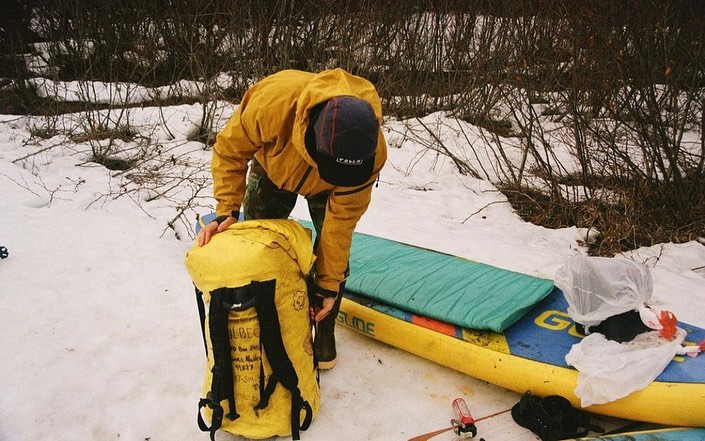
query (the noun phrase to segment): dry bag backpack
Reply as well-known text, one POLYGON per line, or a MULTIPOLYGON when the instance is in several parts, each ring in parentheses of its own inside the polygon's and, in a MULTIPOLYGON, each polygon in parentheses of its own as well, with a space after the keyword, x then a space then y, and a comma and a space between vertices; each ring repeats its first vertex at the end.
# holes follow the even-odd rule
POLYGON ((203 396, 199 403, 198 422, 201 429, 209 432, 213 440, 218 429, 249 438, 259 439, 275 436, 290 436, 299 440, 299 430, 306 430, 319 409, 320 391, 313 357, 311 321, 309 317, 308 276, 314 260, 310 231, 293 220, 253 220, 234 224, 225 231, 213 236, 207 245, 200 247, 196 245, 187 253, 185 264, 196 288, 207 358, 203 396))

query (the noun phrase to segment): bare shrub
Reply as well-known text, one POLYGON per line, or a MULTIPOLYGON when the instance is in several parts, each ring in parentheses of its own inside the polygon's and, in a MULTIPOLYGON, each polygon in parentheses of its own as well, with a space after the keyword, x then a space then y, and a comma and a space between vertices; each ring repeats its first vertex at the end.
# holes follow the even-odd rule
MULTIPOLYGON (((125 108, 135 104, 132 85, 158 86, 192 80, 196 93, 153 97, 158 103, 200 102, 201 117, 191 139, 210 145, 217 126, 218 102, 226 100, 237 102, 250 84, 272 72, 289 68, 316 71, 339 66, 370 79, 378 89, 387 115, 405 118, 416 124, 435 111, 459 119, 450 125, 467 144, 468 152, 461 152, 435 136, 435 127, 408 132, 435 154, 447 155, 461 173, 493 180, 528 219, 546 225, 576 225, 599 229, 603 235, 593 250, 600 254, 668 239, 681 241, 705 234, 705 115, 705 10, 699 0, 555 1, 516 0, 480 1, 435 0, 399 2, 385 0, 302 2, 287 0, 233 2, 213 0, 99 2, 50 0, 35 5, 33 27, 45 41, 46 75, 53 79, 79 81, 82 93, 83 133, 109 133, 108 139, 88 140, 96 157, 114 157, 121 139, 115 128, 130 127, 125 108), (125 93, 115 93, 109 103, 94 102, 96 82, 127 84, 125 93), (559 143, 571 147, 570 157, 561 156, 555 147, 559 143), (480 157, 493 159, 487 170, 480 166, 480 157)), ((28 87, 12 92, 23 96, 28 106, 40 106, 36 91, 28 87)), ((19 86, 28 86, 27 70, 14 70, 19 86)), ((148 158, 157 146, 149 143, 138 154, 148 158)), ((10 50, 16 54, 29 49, 21 43, 10 50)))

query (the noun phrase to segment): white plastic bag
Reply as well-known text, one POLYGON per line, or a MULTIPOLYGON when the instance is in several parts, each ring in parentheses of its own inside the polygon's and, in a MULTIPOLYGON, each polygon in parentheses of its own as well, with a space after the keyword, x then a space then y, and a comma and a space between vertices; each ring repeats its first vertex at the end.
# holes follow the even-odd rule
POLYGON ((661 337, 658 331, 642 333, 629 342, 620 343, 606 339, 602 334, 597 333, 586 336, 579 344, 575 344, 565 358, 566 362, 576 368, 579 372, 575 393, 581 400, 581 407, 610 402, 626 396, 647 386, 662 372, 674 356, 682 351, 681 345, 686 335, 685 331, 678 328, 674 339, 670 341, 661 337))
POLYGON ((592 257, 577 255, 568 258, 562 267, 557 270, 555 277, 555 285, 562 290, 569 305, 568 313, 574 321, 588 327, 593 326, 612 316, 632 310, 639 310, 650 300, 653 289, 653 282, 649 269, 643 265, 630 260, 610 258, 592 257))

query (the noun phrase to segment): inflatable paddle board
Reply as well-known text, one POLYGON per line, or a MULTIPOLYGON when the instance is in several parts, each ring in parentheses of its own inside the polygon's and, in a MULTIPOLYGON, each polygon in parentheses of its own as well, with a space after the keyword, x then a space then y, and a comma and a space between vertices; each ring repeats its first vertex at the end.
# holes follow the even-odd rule
MULTIPOLYGON (((502 333, 467 329, 405 311, 350 292, 345 294, 337 320, 342 325, 368 336, 471 376, 519 393, 529 391, 538 396, 561 395, 569 399, 574 407, 580 408, 580 399, 574 395, 578 371, 565 363, 565 356, 572 346, 582 338, 567 313, 567 303, 561 291, 556 288, 524 316, 502 333)), ((644 389, 611 403, 589 406, 586 411, 620 418, 674 426, 705 427, 705 356, 695 357, 676 357, 653 383, 644 389)), ((705 338, 705 329, 680 323, 688 333, 687 344, 699 342, 705 338)))

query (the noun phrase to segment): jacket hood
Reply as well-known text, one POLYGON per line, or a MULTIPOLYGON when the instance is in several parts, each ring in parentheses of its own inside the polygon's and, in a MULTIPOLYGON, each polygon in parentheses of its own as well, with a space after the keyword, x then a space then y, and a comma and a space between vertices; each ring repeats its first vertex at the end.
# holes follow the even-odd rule
POLYGON ((306 150, 305 137, 311 111, 317 105, 337 96, 353 96, 367 101, 371 105, 381 127, 382 121, 382 108, 380 99, 373 85, 368 80, 351 74, 340 68, 323 71, 314 76, 301 93, 297 101, 296 116, 292 136, 292 141, 298 152, 310 165, 316 166, 315 162, 306 150))

